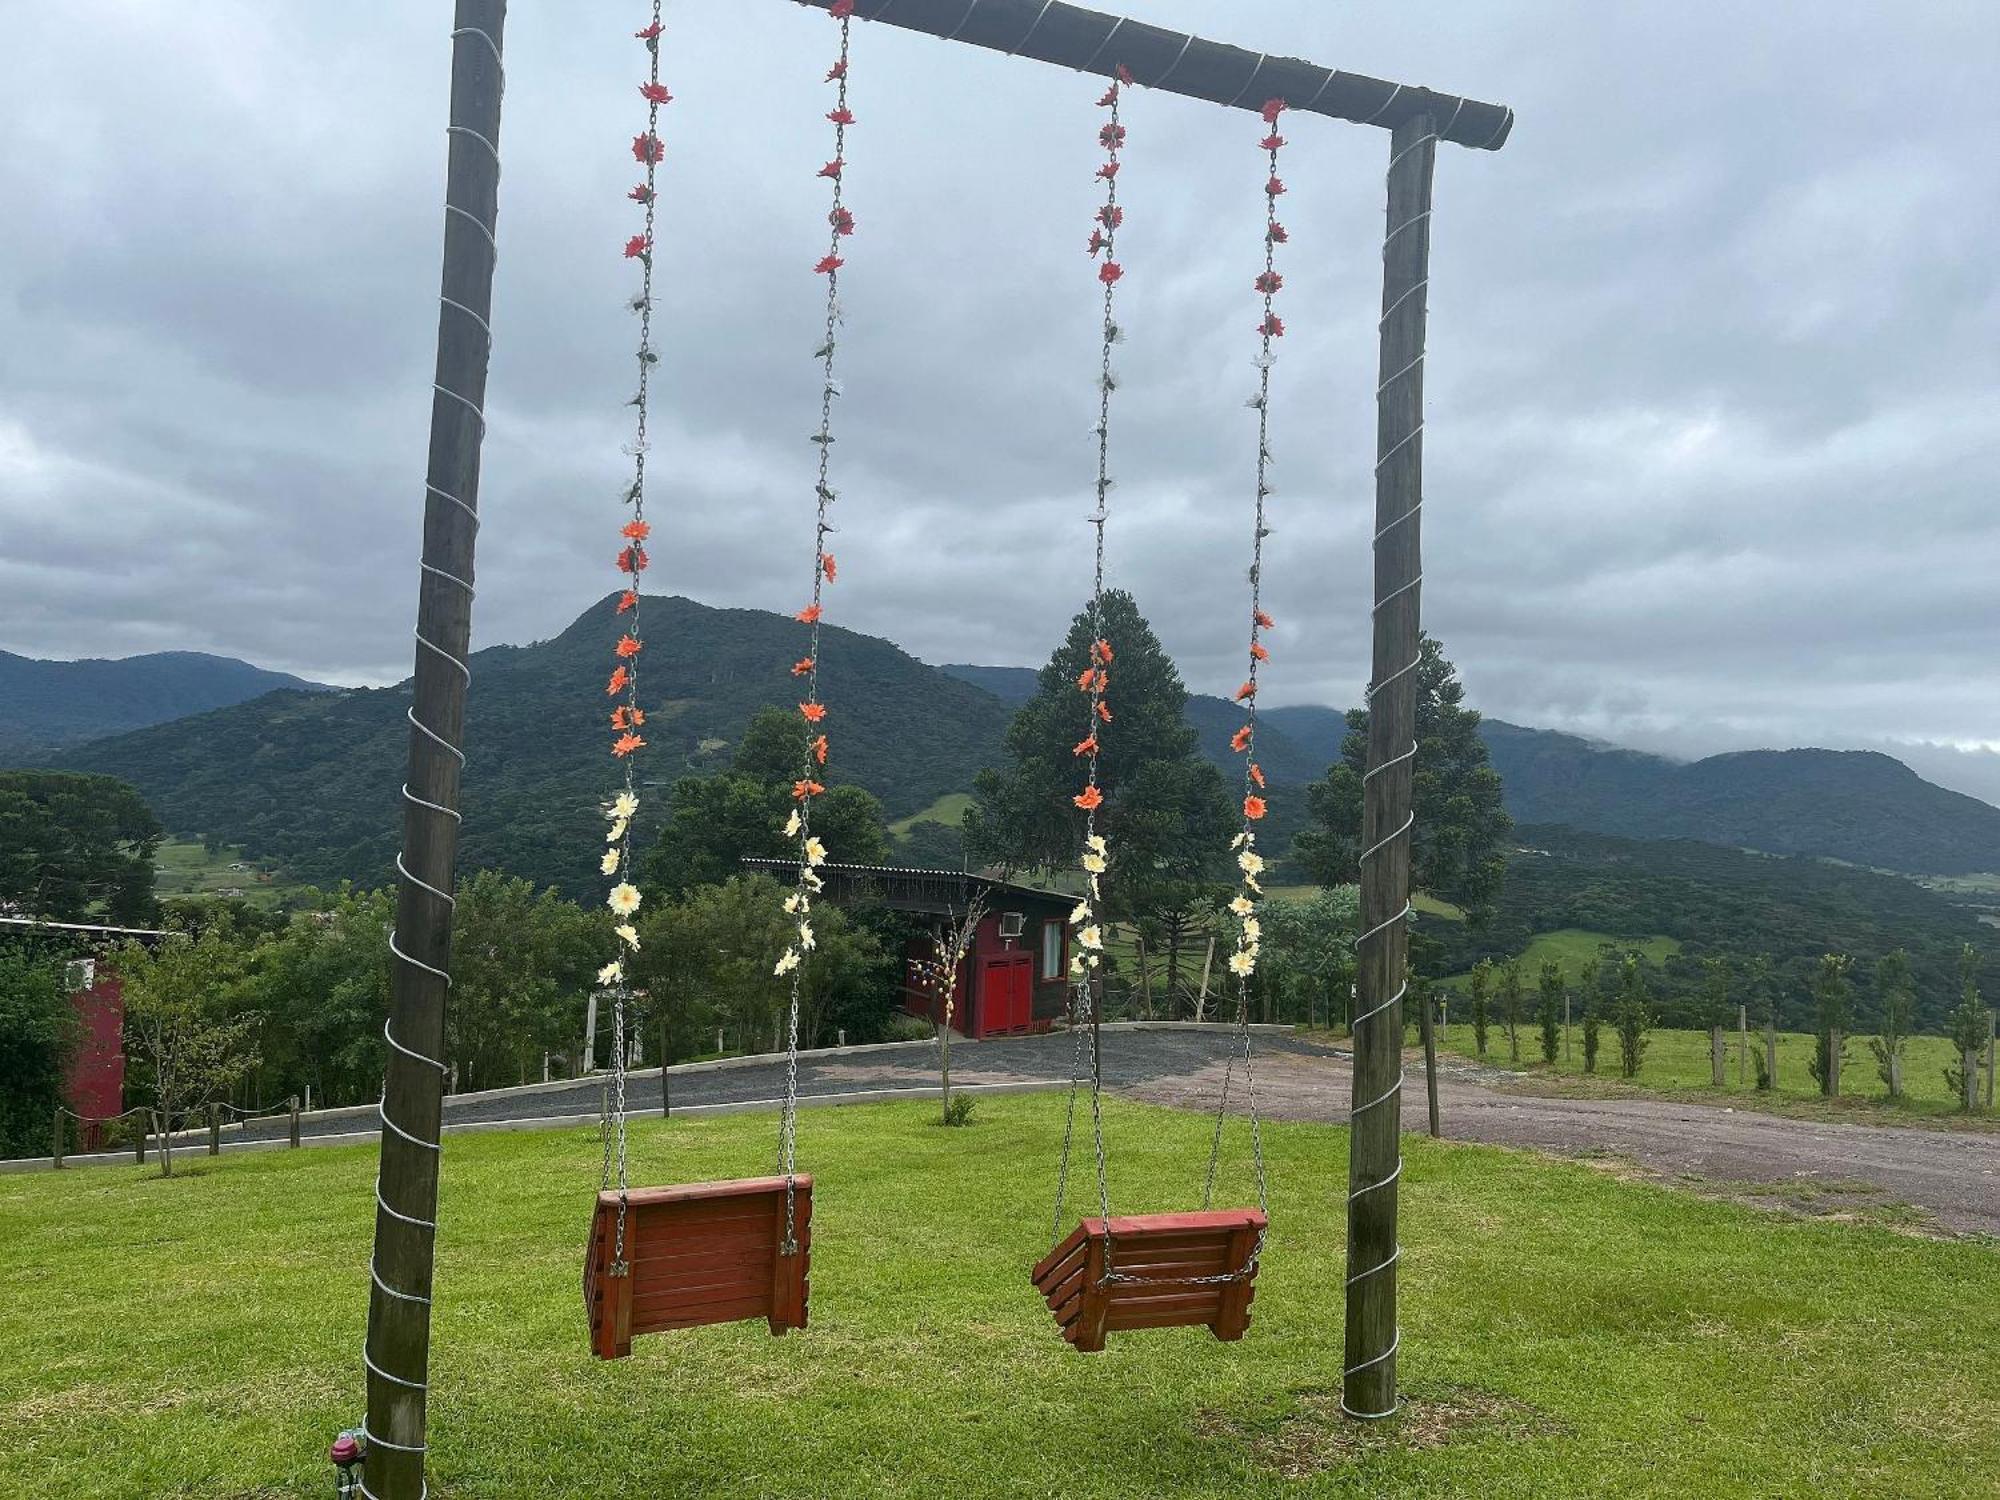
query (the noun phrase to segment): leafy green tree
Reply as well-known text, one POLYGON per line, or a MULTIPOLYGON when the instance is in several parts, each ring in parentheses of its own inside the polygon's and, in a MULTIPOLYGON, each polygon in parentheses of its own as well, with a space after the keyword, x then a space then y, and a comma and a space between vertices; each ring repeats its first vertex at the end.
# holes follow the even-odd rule
POLYGON ((1621 991, 1615 1019, 1619 1038, 1621 1073, 1627 1079, 1636 1078, 1643 1061, 1651 1020, 1647 991, 1638 955, 1631 955, 1624 962, 1621 991))
POLYGON ((1510 960, 1502 969, 1500 989, 1504 1027, 1509 1042, 1511 1065, 1518 1067, 1520 1063, 1519 1023, 1522 1011, 1523 985, 1519 960, 1510 960))
POLYGON ((457 1067, 460 1089, 508 1086, 538 1078, 542 1052, 569 1049, 580 1035, 584 1000, 599 969, 617 954, 609 912, 586 911, 548 889, 537 892, 527 880, 484 869, 459 884, 452 961, 454 983, 446 1013, 446 1059, 457 1067))
POLYGON ((280 930, 261 939, 248 955, 247 1003, 262 1013, 263 1077, 275 1080, 280 1093, 304 1093, 309 1086, 315 1099, 331 1105, 367 1102, 381 1085, 383 1069, 382 1025, 388 1013, 390 957, 386 942, 394 911, 394 892, 340 888, 320 909, 295 911, 280 930))
POLYGON ((29 1156, 46 1150, 53 1108, 62 1101, 64 1071, 76 1039, 75 1020, 58 964, 10 946, 0 947, 0 1157, 29 1156))
POLYGON ((135 788, 113 777, 54 771, 0 771, 0 907, 49 920, 74 921, 93 917, 117 925, 138 925, 154 919, 155 855, 163 835, 160 825, 135 788))
POLYGON ((1169 991, 1178 987, 1184 939, 1195 927, 1191 914, 1210 905, 1220 893, 1239 816, 1220 772, 1199 751, 1196 732, 1183 719, 1188 694, 1174 665, 1128 593, 1114 590, 1104 596, 1100 634, 1113 648, 1107 699, 1113 721, 1093 726, 1078 680, 1088 666, 1093 634, 1088 612, 1077 614, 1064 641, 1039 674, 1037 693, 1017 713, 1006 734, 1007 763, 974 779, 975 804, 964 818, 966 850, 974 862, 1009 870, 1074 871, 1081 851, 1086 815, 1073 803, 1084 782, 1076 747, 1095 727, 1100 745, 1098 784, 1105 801, 1096 811, 1097 829, 1109 841, 1112 863, 1099 913, 1114 922, 1157 920, 1165 925, 1169 991))
POLYGON ((1778 983, 1769 954, 1756 954, 1747 967, 1744 990, 1747 1005, 1766 1030, 1766 1043, 1755 1054, 1758 1092, 1768 1092, 1775 1087, 1773 1038, 1779 1023, 1779 1008, 1782 986, 1778 983))
POLYGON ((1979 963, 1977 951, 1969 942, 1961 950, 1959 1003, 1950 1014, 1948 1032, 1954 1060, 1944 1068, 1945 1082, 1962 1109, 1971 1110, 1976 1103, 1977 1061, 1978 1051, 1988 1035, 1988 1021, 1977 982, 1979 963))
POLYGON ((1560 963, 1550 959, 1542 964, 1539 985, 1540 994, 1539 1017, 1542 1055, 1545 1063, 1552 1066, 1556 1063, 1560 1046, 1562 1011, 1565 989, 1565 977, 1560 963))
POLYGON ((1323 1016, 1330 1026, 1339 1013, 1340 1000, 1355 972, 1352 943, 1358 912, 1358 890, 1351 886, 1321 888, 1308 902, 1271 901, 1262 909, 1263 947, 1256 976, 1274 998, 1282 1017, 1309 1022, 1323 1016))
POLYGON ((1488 992, 1492 982, 1494 967, 1490 960, 1481 960, 1471 971, 1469 987, 1476 1052, 1482 1058, 1487 1054, 1490 1019, 1488 992))
MULTIPOLYGON (((1478 730, 1480 714, 1463 706, 1464 689, 1435 639, 1422 638, 1416 717, 1417 752, 1413 769, 1414 846, 1412 880, 1417 887, 1463 907, 1475 925, 1485 922, 1497 900, 1506 868, 1505 843, 1513 823, 1502 807, 1502 787, 1478 730)), ((1369 714, 1364 708, 1349 711, 1340 761, 1308 789, 1308 806, 1314 822, 1294 840, 1294 857, 1322 884, 1357 881, 1362 827, 1362 782, 1366 767, 1369 714)))
POLYGON ((1880 1015, 1878 1035, 1870 1039, 1870 1048, 1878 1065, 1878 1072, 1892 1099, 1904 1097, 1903 1072, 1905 1044, 1914 1023, 1916 995, 1908 953, 1900 947, 1882 956, 1876 965, 1876 985, 1880 1015))
POLYGON ((1843 954, 1824 954, 1810 985, 1816 1004, 1816 1044, 1810 1070, 1823 1095, 1833 1097, 1839 1094, 1839 1068, 1844 1059, 1846 1034, 1852 1019, 1851 957, 1843 954))
POLYGON ((162 1176, 172 1175, 172 1132, 190 1126, 199 1112, 221 1099, 260 1060, 254 1037, 262 1018, 256 1011, 238 1009, 236 990, 243 978, 245 953, 233 935, 219 926, 197 935, 176 935, 149 948, 134 943, 120 949, 113 964, 123 984, 125 1048, 138 1076, 137 1087, 150 1096, 164 1128, 160 1154, 162 1176))

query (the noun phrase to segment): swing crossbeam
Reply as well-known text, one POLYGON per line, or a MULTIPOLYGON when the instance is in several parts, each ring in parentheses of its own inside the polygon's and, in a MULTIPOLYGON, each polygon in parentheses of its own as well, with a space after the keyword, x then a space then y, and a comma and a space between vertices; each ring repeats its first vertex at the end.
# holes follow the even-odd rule
POLYGON ((1052 1311, 1065 1340, 1080 1352, 1101 1352, 1110 1333, 1162 1327, 1207 1326, 1220 1341, 1239 1341, 1248 1329, 1258 1247, 1267 1228, 1267 1215, 1256 1209, 1086 1219, 1033 1268, 1032 1280, 1052 1311))
MULTIPOLYGON (((1515 112, 1509 107, 1321 66, 1304 60, 1258 53, 1056 0, 856 0, 855 17, 1110 78, 1122 65, 1141 86, 1255 112, 1270 98, 1284 98, 1291 109, 1389 129, 1422 115, 1435 122, 1438 139, 1481 150, 1499 150, 1511 131, 1515 112)), ((826 10, 834 0, 796 0, 826 10)))

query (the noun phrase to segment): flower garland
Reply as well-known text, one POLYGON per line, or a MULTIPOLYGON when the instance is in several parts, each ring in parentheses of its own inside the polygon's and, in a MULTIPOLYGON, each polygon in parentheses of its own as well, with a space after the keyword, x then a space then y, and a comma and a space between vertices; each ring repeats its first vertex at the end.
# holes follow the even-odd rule
MULTIPOLYGON (((830 485, 833 404, 842 391, 834 373, 838 330, 842 318, 838 295, 842 240, 855 234, 855 216, 844 206, 845 132, 857 122, 848 104, 850 39, 855 0, 835 0, 827 12, 840 26, 839 56, 824 80, 836 86, 835 106, 826 116, 834 127, 834 155, 816 174, 832 183, 828 251, 814 266, 814 272, 827 278, 824 339, 814 356, 822 365, 821 422, 811 441, 818 446, 815 541, 810 602, 794 617, 808 627, 806 654, 791 666, 792 674, 804 681, 806 696, 798 705, 804 728, 803 772, 793 785, 794 808, 784 827, 785 835, 798 841, 799 865, 795 889, 784 899, 784 912, 796 920, 795 936, 775 963, 774 976, 791 976, 791 1034, 795 1041, 805 956, 817 946, 810 918, 813 898, 824 886, 817 870, 830 857, 823 843, 811 833, 812 802, 827 790, 818 778, 828 763, 831 742, 821 727, 828 713, 819 696, 820 627, 824 586, 838 579, 837 561, 827 547, 830 507, 838 497, 830 485)), ((790 1172, 790 1135, 782 1145, 785 1172, 790 1172)))
POLYGON ((1252 564, 1249 571, 1251 613, 1247 676, 1234 697, 1245 705, 1246 721, 1231 739, 1232 749, 1246 756, 1242 827, 1232 843, 1243 886, 1229 906, 1238 923, 1236 947, 1228 966, 1239 981, 1239 1000, 1247 1000, 1247 984, 1254 972, 1261 947, 1261 923, 1257 914, 1265 863, 1257 851, 1254 825, 1266 815, 1266 779, 1256 759, 1257 697, 1260 668, 1270 657, 1261 637, 1275 622, 1261 607, 1261 566, 1272 455, 1269 446, 1269 403, 1274 341, 1285 335, 1285 326, 1274 310, 1274 301, 1284 282, 1276 267, 1276 246, 1289 242, 1289 235, 1277 217, 1277 201, 1287 190, 1278 173, 1279 152, 1286 143, 1278 131, 1278 122, 1287 105, 1281 98, 1267 101, 1261 111, 1268 132, 1259 145, 1268 155, 1264 268, 1252 284, 1262 298, 1263 316, 1258 328, 1260 347, 1255 363, 1261 375, 1258 391, 1248 404, 1259 414, 1252 564))
POLYGON ((1069 917, 1077 945, 1069 970, 1081 988, 1103 961, 1104 938, 1096 907, 1111 857, 1106 839, 1096 831, 1097 810, 1105 800, 1099 784, 1101 727, 1113 721, 1106 694, 1115 651, 1103 634, 1102 613, 1107 502, 1112 483, 1108 469, 1110 400, 1118 383, 1111 367, 1111 350, 1123 337, 1115 318, 1115 289, 1125 272, 1116 258, 1116 238, 1125 216, 1118 202, 1117 181, 1127 132, 1121 121, 1121 87, 1135 80, 1121 64, 1115 80, 1097 104, 1110 112, 1097 137, 1107 156, 1095 175, 1104 185, 1105 196, 1086 247, 1093 260, 1102 254, 1097 274, 1104 292, 1098 418, 1091 431, 1098 444, 1097 505, 1089 519, 1095 530, 1095 574, 1089 613, 1091 644, 1076 687, 1090 700, 1085 735, 1072 752, 1086 763, 1085 787, 1072 801, 1087 816, 1081 865, 1087 879, 1087 895, 1078 902, 1069 917))
POLYGON ((651 345, 652 290, 657 171, 665 149, 658 132, 659 110, 673 98, 659 80, 659 41, 663 28, 660 0, 654 0, 650 25, 634 34, 648 49, 648 77, 637 88, 647 107, 646 130, 632 140, 632 154, 644 168, 644 180, 627 194, 643 211, 643 229, 624 244, 623 255, 641 265, 641 288, 628 305, 639 316, 638 389, 630 403, 636 409, 635 436, 625 450, 633 458, 633 476, 624 496, 632 517, 620 528, 624 545, 615 562, 626 583, 615 612, 627 624, 614 649, 618 661, 605 688, 608 695, 620 700, 610 713, 611 752, 623 765, 624 788, 604 808, 608 826, 600 873, 615 880, 606 902, 616 917, 620 954, 597 973, 598 984, 614 988, 620 1008, 626 997, 624 955, 641 947, 635 920, 643 897, 631 879, 632 823, 638 808, 634 757, 647 743, 640 733, 647 719, 639 703, 638 660, 644 644, 639 634, 640 580, 649 563, 645 544, 651 532, 645 511, 649 379, 658 357, 651 345))

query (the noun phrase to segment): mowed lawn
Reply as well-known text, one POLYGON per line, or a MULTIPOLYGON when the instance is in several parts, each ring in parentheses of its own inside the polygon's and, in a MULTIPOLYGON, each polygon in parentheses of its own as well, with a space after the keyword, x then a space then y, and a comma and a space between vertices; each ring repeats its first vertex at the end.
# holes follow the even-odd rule
MULTIPOLYGON (((1673 1091, 1698 1090, 1714 1099, 1725 1093, 1756 1099, 1757 1058, 1763 1055, 1763 1030, 1752 1026, 1748 1064, 1739 1063, 1740 1034, 1734 1025, 1725 1030, 1725 1090, 1713 1089, 1708 1032, 1683 1029, 1651 1029, 1637 1083, 1644 1088, 1673 1091)), ((1949 1114, 1958 1106, 1943 1077, 1953 1049, 1945 1037, 1918 1035, 1906 1040, 1904 1058, 1905 1111, 1929 1115, 1949 1114)), ((1573 1002, 1569 1060, 1559 1051, 1553 1068, 1543 1062, 1536 994, 1522 999, 1530 1014, 1518 1025, 1522 1067, 1538 1078, 1581 1079, 1584 1072, 1582 1026, 1573 1002)), ((1819 1086, 1809 1072, 1816 1044, 1810 1033, 1782 1032, 1778 1034, 1776 1091, 1781 1097, 1819 1099, 1819 1086)), ((1860 1106, 1887 1102, 1887 1090, 1866 1036, 1848 1037, 1842 1073, 1842 1101, 1860 1106)), ((1454 996, 1441 1046, 1466 1057, 1478 1057, 1467 999, 1454 996)), ((1601 1028, 1597 1078, 1614 1082, 1621 1076, 1616 1028, 1606 1019, 1601 1028)), ((1511 1067, 1511 1053, 1504 1028, 1497 1019, 1490 1023, 1486 1062, 1511 1067)))
MULTIPOLYGON (((2000 1466, 2000 1251, 1727 1206, 1521 1153, 1411 1140, 1402 1226, 1404 1419, 1357 1429, 1337 1417, 1345 1131, 1311 1124, 1266 1127, 1275 1226, 1247 1340, 1223 1346, 1196 1329, 1117 1336, 1105 1355, 1069 1352, 1026 1278, 1046 1242, 1063 1100, 1042 1095, 982 1099, 972 1128, 944 1130, 916 1103, 808 1112, 802 1156, 817 1177, 811 1330, 775 1341, 758 1324, 653 1337, 617 1365, 588 1357, 579 1291, 581 1247, 600 1151, 593 1131, 460 1136, 446 1142, 434 1366, 432 1493, 446 1500, 529 1496, 1212 1497, 1963 1497, 1989 1495, 2000 1466)), ((373 1150, 332 1148, 199 1160, 172 1182, 128 1166, 0 1178, 0 1495, 27 1497, 304 1497, 330 1493, 325 1443, 359 1417, 373 1150)), ((1108 1110, 1115 1207, 1186 1207, 1197 1193, 1208 1128, 1200 1116, 1113 1101, 1108 1110)), ((635 1178, 654 1183, 767 1171, 776 1127, 768 1115, 636 1126, 635 1178)), ((1225 1180, 1247 1195, 1240 1161, 1225 1180)))

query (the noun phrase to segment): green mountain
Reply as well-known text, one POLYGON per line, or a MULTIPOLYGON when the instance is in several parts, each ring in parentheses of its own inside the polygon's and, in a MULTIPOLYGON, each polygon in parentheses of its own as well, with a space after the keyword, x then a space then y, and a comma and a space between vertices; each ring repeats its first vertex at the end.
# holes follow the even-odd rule
POLYGON ((54 747, 135 729, 243 702, 280 689, 318 691, 317 685, 291 675, 262 669, 239 660, 193 652, 160 653, 119 659, 40 660, 0 651, 0 763, 25 758, 54 747))
MULTIPOLYGON (((115 774, 137 785, 171 832, 215 835, 310 882, 380 881, 390 874, 400 828, 398 788, 407 755, 408 682, 393 687, 322 694, 287 692, 79 746, 50 758, 54 764, 115 774)), ((474 653, 468 713, 462 864, 500 867, 580 893, 592 888, 602 834, 598 806, 617 783, 603 688, 620 628, 609 596, 554 639, 527 646, 497 646, 474 653)), ((921 809, 944 793, 961 790, 996 751, 1011 713, 996 697, 917 661, 886 641, 830 626, 823 631, 821 682, 835 744, 832 781, 855 781, 883 798, 891 818, 921 809)), ((798 701, 790 664, 801 654, 804 629, 788 617, 760 611, 712 609, 683 598, 658 598, 645 604, 643 680, 649 712, 642 774, 659 783, 725 766, 748 719, 760 706, 798 701)), ((639 820, 645 833, 666 799, 656 792, 639 820)))
POLYGON ((2000 871, 2000 808, 1925 781, 1901 762, 1879 752, 1812 749, 1737 752, 1686 763, 1601 745, 1573 736, 1487 720, 1482 726, 1493 764, 1502 776, 1508 811, 1521 823, 1562 825, 1630 838, 1678 838, 1786 855, 1809 855, 1910 874, 1955 874, 2000 871))

